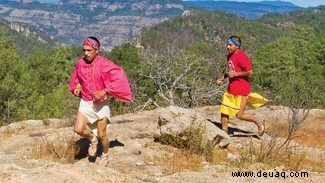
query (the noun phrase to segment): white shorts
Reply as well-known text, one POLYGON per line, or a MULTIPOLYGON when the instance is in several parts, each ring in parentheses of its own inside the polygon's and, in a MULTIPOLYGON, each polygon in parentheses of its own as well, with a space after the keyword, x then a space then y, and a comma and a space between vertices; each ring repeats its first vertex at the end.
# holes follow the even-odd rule
POLYGON ((106 99, 98 103, 94 104, 93 101, 86 101, 82 99, 81 98, 78 111, 85 115, 87 118, 90 124, 88 126, 96 135, 97 133, 97 122, 105 117, 107 117, 107 118, 110 123, 110 116, 109 99, 106 99))

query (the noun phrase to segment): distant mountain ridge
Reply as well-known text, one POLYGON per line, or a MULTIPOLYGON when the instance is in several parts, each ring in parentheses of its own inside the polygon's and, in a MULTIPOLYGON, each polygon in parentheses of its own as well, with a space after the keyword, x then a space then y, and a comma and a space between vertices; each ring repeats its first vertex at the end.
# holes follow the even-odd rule
POLYGON ((22 0, 18 1, 2 0, 0 3, 0 16, 8 21, 24 25, 24 26, 39 30, 49 35, 55 39, 67 45, 80 45, 84 37, 91 35, 99 37, 104 49, 107 50, 131 40, 143 29, 155 25, 172 17, 180 16, 184 12, 185 8, 192 7, 196 7, 209 10, 220 10, 224 11, 248 18, 254 18, 262 16, 268 13, 283 13, 301 8, 290 3, 278 1, 274 2, 264 2, 252 3, 221 1, 192 1, 172 0, 112 0, 108 1, 98 0, 59 0, 56 4, 50 3, 41 3, 35 0, 22 0))
POLYGON ((183 4, 181 0, 149 0, 145 1, 139 0, 112 0, 108 1, 96 0, 60 0, 57 4, 43 3, 36 1, 27 0, 18 2, 6 0, 0 2, 0 16, 9 21, 23 24, 45 32, 63 43, 70 45, 79 45, 84 37, 91 35, 99 37, 105 48, 122 44, 126 41, 130 40, 140 32, 143 28, 154 25, 171 17, 179 15, 183 12, 183 4))
POLYGON ((257 4, 274 5, 279 6, 285 6, 300 7, 298 6, 293 4, 293 3, 280 0, 274 1, 260 1, 250 2, 246 2, 239 0, 187 0, 182 2, 185 2, 183 3, 188 2, 199 2, 204 4, 206 2, 218 2, 227 3, 225 2, 230 3, 247 3, 252 4, 250 3, 257 4))
POLYGON ((219 10, 234 14, 251 19, 258 18, 266 14, 271 13, 277 13, 281 14, 300 9, 306 9, 293 4, 289 2, 277 1, 271 1, 251 2, 247 2, 227 1, 223 1, 203 0, 205 1, 197 0, 192 0, 190 1, 184 1, 184 5, 186 8, 193 7, 199 8, 207 10, 219 10))

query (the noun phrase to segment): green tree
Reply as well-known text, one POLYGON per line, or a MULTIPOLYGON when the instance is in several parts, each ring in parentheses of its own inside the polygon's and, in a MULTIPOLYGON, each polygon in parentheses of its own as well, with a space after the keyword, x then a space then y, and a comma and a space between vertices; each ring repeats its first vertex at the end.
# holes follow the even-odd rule
POLYGON ((140 59, 141 59, 137 49, 136 50, 135 46, 130 43, 127 43, 122 46, 123 47, 118 47, 114 48, 110 54, 108 56, 109 59, 115 62, 123 68, 127 73, 130 78, 133 78, 137 76, 138 71, 141 67, 140 63, 140 59))
POLYGON ((77 104, 73 97, 68 90, 68 85, 70 77, 75 61, 72 61, 71 56, 71 50, 67 47, 60 47, 55 50, 43 51, 38 51, 31 54, 24 60, 26 69, 24 76, 26 91, 28 94, 24 106, 21 110, 24 111, 24 115, 20 118, 36 119, 40 119, 52 117, 60 118, 65 117, 72 113, 71 111, 75 111, 77 104))
POLYGON ((288 127, 285 141, 278 146, 279 149, 283 147, 288 147, 298 129, 302 126, 309 114, 310 109, 315 108, 324 108, 324 84, 325 74, 324 55, 325 51, 324 47, 325 41, 323 37, 316 36, 313 30, 308 27, 302 26, 294 26, 290 37, 281 38, 272 43, 267 44, 259 50, 256 56, 256 80, 263 89, 269 91, 272 100, 276 103, 288 107, 288 110, 284 109, 288 116, 288 127))
POLYGON ((56 49, 54 54, 50 56, 50 58, 48 59, 52 60, 53 68, 54 72, 54 76, 56 79, 58 83, 65 85, 70 80, 70 76, 74 67, 76 60, 72 55, 72 51, 70 47, 62 46, 56 49))
POLYGON ((278 104, 298 106, 303 101, 305 107, 324 107, 324 98, 322 98, 324 91, 324 62, 321 58, 324 54, 324 38, 314 39, 316 38, 311 30, 305 27, 296 27, 293 31, 291 37, 281 38, 274 42, 267 44, 259 50, 254 60, 256 60, 255 64, 257 77, 254 77, 262 88, 267 89, 271 92, 272 100, 278 104))
POLYGON ((15 120, 15 115, 19 112, 17 109, 23 99, 22 95, 24 91, 22 86, 20 82, 22 70, 22 64, 17 54, 17 48, 14 44, 13 39, 9 37, 2 37, 0 33, 0 51, 1 49, 0 58, 0 106, 1 124, 8 124, 15 120))

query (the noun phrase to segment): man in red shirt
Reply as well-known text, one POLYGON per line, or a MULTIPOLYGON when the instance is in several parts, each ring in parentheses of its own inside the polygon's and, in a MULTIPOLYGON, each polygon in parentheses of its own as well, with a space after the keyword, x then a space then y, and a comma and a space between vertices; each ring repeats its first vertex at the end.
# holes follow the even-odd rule
POLYGON ((241 39, 237 36, 232 36, 227 39, 227 49, 229 53, 227 57, 227 72, 216 81, 217 85, 221 85, 226 78, 229 78, 229 84, 226 92, 224 93, 222 103, 220 107, 222 128, 228 135, 228 128, 229 116, 235 116, 239 119, 255 123, 258 127, 258 135, 261 136, 264 134, 265 128, 265 124, 264 120, 259 120, 254 117, 250 114, 245 113, 248 96, 250 93, 250 87, 249 76, 253 75, 252 67, 249 59, 247 55, 240 49, 241 43, 241 39))

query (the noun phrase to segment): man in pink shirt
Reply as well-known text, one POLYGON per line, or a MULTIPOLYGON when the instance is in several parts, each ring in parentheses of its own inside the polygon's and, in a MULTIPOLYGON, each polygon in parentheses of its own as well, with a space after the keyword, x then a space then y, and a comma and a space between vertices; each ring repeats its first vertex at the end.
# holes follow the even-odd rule
POLYGON ((257 123, 258 131, 258 135, 261 136, 264 134, 265 128, 264 120, 259 120, 255 117, 245 112, 246 105, 248 101, 248 96, 251 92, 250 87, 249 76, 253 75, 252 67, 249 59, 247 55, 240 49, 241 43, 241 39, 237 36, 232 36, 227 39, 227 49, 229 53, 227 57, 227 72, 216 81, 217 85, 221 85, 226 78, 229 78, 229 84, 226 92, 224 93, 222 103, 220 107, 222 128, 228 134, 228 128, 229 116, 235 116, 239 119, 251 122, 257 123))
POLYGON ((108 97, 114 97, 124 102, 132 102, 132 95, 129 83, 126 75, 123 69, 108 59, 99 55, 100 51, 100 43, 98 39, 94 37, 89 37, 84 40, 83 47, 83 51, 84 57, 77 61, 77 62, 70 80, 69 90, 76 96, 81 98, 75 124, 74 129, 77 134, 92 141, 87 153, 91 156, 97 156, 97 146, 99 141, 102 145, 103 151, 99 165, 104 166, 108 166, 108 150, 109 140, 106 131, 107 124, 110 123, 110 111, 108 97), (96 132, 92 131, 86 126, 92 126, 96 125, 96 132))

